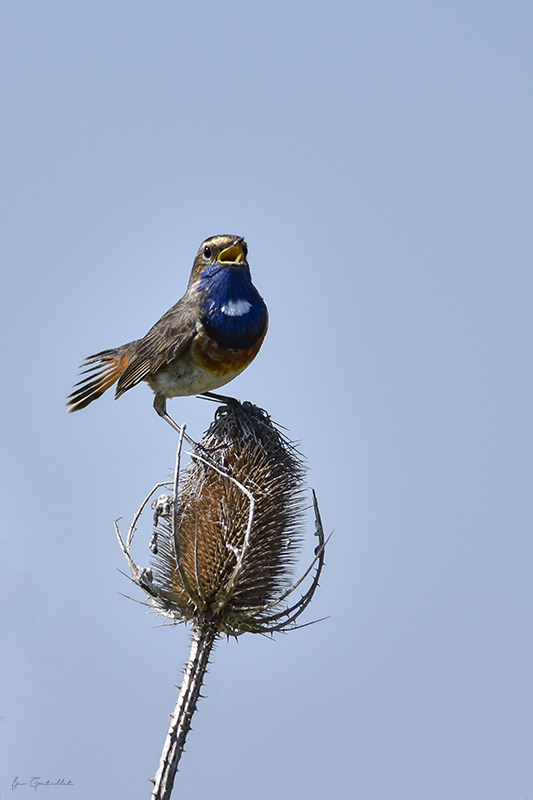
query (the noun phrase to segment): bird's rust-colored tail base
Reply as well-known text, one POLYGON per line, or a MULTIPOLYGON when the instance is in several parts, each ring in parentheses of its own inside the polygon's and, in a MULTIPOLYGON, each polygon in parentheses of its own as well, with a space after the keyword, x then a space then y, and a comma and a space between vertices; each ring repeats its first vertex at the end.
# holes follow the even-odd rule
POLYGON ((88 357, 82 366, 86 368, 79 373, 86 376, 75 385, 76 389, 67 399, 68 412, 73 412, 82 409, 99 397, 118 380, 131 358, 131 353, 127 347, 106 350, 88 357))

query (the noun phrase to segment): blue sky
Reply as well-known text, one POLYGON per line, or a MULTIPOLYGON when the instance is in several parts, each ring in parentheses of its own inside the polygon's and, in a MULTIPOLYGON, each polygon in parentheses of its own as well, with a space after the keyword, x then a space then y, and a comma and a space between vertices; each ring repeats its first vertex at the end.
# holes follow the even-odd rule
MULTIPOLYGON (((138 338, 182 295, 198 244, 213 233, 245 235, 253 278, 270 309, 270 331, 254 364, 231 385, 231 393, 262 406, 300 443, 331 539, 320 589, 305 619, 328 619, 273 641, 251 635, 218 644, 174 794, 243 798, 335 797, 341 800, 522 800, 533 797, 532 661, 531 186, 531 4, 523 2, 214 2, 5 2, 0 6, 2 325, 4 379, 2 383, 0 773, 1 796, 34 797, 27 785, 11 789, 13 778, 72 779, 74 787, 40 789, 50 798, 148 797, 189 646, 186 628, 168 629, 122 594, 133 594, 112 527, 118 517, 127 525, 146 493, 173 468, 176 437, 152 410, 152 393, 143 384, 114 403, 110 395, 73 416, 63 406, 85 355, 138 338)), ((208 427, 214 407, 196 398, 171 400, 169 410, 197 438, 208 427)))

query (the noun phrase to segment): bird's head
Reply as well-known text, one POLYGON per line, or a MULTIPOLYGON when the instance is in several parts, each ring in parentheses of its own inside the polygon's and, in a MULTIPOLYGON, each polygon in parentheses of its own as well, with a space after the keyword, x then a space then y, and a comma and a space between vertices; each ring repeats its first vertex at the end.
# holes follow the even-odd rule
POLYGON ((194 259, 189 286, 196 284, 200 279, 210 277, 223 270, 230 269, 241 270, 248 267, 246 258, 248 249, 246 242, 243 237, 232 235, 218 235, 206 239, 200 247, 194 259))

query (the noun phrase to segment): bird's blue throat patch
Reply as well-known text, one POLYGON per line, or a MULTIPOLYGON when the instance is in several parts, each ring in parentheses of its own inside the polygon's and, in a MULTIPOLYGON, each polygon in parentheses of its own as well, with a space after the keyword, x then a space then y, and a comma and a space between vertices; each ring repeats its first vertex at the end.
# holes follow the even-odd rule
POLYGON ((198 290, 203 296, 203 312, 202 321, 208 335, 222 347, 228 349, 246 349, 254 345, 263 333, 267 322, 267 314, 266 305, 253 284, 248 266, 231 267, 215 264, 205 269, 200 279, 198 290))

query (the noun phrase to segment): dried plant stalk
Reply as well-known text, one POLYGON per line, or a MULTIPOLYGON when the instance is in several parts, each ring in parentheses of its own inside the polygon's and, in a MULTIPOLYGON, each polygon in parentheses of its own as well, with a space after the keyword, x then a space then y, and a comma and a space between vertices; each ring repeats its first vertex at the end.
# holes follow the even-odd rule
POLYGON ((176 773, 190 727, 208 665, 211 652, 218 633, 216 626, 207 624, 196 628, 192 638, 190 654, 185 670, 182 684, 163 749, 158 770, 154 779, 154 786, 152 794, 152 800, 166 800, 170 798, 176 773))
POLYGON ((125 543, 117 529, 118 538, 127 559, 133 579, 149 596, 149 603, 155 610, 174 622, 190 621, 194 630, 190 656, 154 784, 152 800, 170 797, 174 778, 215 640, 221 634, 238 636, 247 631, 267 633, 295 628, 297 619, 312 599, 323 566, 325 541, 317 503, 314 496, 316 531, 319 541, 314 560, 301 579, 291 586, 290 579, 302 533, 304 509, 304 469, 302 456, 272 422, 266 412, 251 404, 211 395, 226 402, 216 411, 214 423, 191 453, 191 461, 179 478, 182 434, 178 448, 173 495, 162 495, 153 504, 155 529, 152 544, 155 555, 151 567, 143 568, 135 564, 130 554, 136 525, 142 511, 161 484, 157 485, 137 512, 125 543), (288 598, 315 569, 306 591, 291 605, 288 598))

